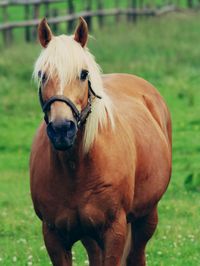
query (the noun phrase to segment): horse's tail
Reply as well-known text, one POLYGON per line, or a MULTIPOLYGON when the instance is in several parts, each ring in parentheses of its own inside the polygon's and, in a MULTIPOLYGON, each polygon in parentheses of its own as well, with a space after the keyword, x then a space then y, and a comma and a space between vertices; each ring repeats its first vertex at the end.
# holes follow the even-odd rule
POLYGON ((131 229, 131 223, 128 223, 127 226, 127 236, 125 245, 123 254, 121 262, 121 266, 125 266, 127 265, 126 260, 127 262, 127 258, 129 254, 131 247, 131 239, 132 241, 131 237, 132 239, 131 234, 132 236, 131 229))

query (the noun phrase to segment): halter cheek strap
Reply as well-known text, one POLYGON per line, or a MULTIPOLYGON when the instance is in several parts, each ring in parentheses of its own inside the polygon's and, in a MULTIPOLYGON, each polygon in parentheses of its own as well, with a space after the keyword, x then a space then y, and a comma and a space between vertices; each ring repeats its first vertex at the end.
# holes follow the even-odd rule
POLYGON ((50 111, 51 105, 53 103, 56 101, 64 102, 66 104, 71 108, 73 114, 75 119, 76 119, 78 127, 79 127, 85 123, 88 117, 91 112, 92 95, 97 98, 100 99, 102 99, 102 97, 97 95, 93 90, 91 86, 91 83, 88 79, 88 101, 86 106, 80 113, 79 111, 73 102, 68 98, 62 95, 56 95, 50 98, 46 101, 44 101, 42 96, 41 85, 39 88, 39 98, 42 109, 44 113, 44 119, 47 125, 48 123, 49 125, 48 115, 48 111, 50 111))

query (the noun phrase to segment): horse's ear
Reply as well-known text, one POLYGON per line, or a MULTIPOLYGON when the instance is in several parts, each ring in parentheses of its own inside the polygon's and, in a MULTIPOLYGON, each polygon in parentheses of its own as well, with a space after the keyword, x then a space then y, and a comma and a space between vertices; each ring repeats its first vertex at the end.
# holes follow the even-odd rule
POLYGON ((47 22, 46 18, 43 18, 40 23, 38 27, 38 37, 41 44, 44 48, 46 48, 48 44, 51 40, 53 35, 49 26, 47 22))
POLYGON ((74 38, 74 40, 81 44, 82 48, 83 47, 86 45, 88 38, 88 27, 86 22, 81 16, 79 19, 79 23, 75 31, 74 38))

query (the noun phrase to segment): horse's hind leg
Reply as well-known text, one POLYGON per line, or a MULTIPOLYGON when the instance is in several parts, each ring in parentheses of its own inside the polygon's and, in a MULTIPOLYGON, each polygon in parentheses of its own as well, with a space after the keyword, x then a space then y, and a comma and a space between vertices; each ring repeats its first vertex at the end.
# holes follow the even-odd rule
POLYGON ((132 243, 130 252, 127 261, 127 266, 144 266, 146 265, 145 254, 145 248, 148 241, 152 236, 157 226, 158 220, 157 211, 157 207, 156 207, 146 216, 138 219, 132 223, 132 243))
POLYGON ((51 260, 53 265, 56 266, 72 266, 72 258, 71 251, 66 251, 62 245, 60 239, 57 234, 53 230, 49 229, 47 225, 44 222, 43 225, 43 235, 46 247, 51 260))
POLYGON ((101 266, 102 264, 102 252, 100 248, 97 243, 93 239, 89 238, 85 238, 81 240, 85 248, 86 248, 89 260, 89 265, 92 266, 101 266))

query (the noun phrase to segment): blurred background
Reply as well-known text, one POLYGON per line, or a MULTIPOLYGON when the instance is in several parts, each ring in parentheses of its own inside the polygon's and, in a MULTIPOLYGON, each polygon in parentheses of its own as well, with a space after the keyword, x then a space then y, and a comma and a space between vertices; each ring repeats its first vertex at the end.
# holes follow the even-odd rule
MULTIPOLYGON (((52 29, 55 34, 72 34, 75 28, 79 16, 83 16, 87 21, 92 35, 88 44, 90 50, 94 54, 104 73, 123 72, 134 74, 142 77, 150 82, 158 89, 165 99, 172 114, 173 128, 173 170, 172 179, 167 192, 159 204, 159 223, 156 233, 149 243, 147 250, 147 260, 149 266, 200 266, 200 260, 200 137, 200 0, 195 0, 70 0, 0 0, 0 7, 0 265, 6 266, 15 265, 51 265, 43 243, 40 222, 34 213, 30 197, 28 164, 31 145, 34 134, 43 117, 39 104, 37 92, 37 87, 31 79, 34 63, 40 52, 41 48, 37 40, 37 26, 40 19, 46 16, 52 29)), ((87 258, 81 244, 77 243, 73 251, 74 257, 74 265, 83 266, 88 264, 87 258)))

